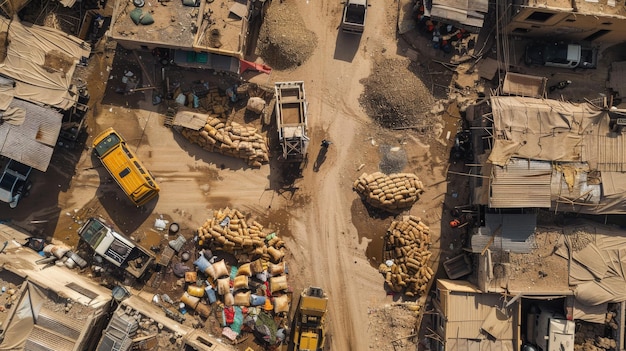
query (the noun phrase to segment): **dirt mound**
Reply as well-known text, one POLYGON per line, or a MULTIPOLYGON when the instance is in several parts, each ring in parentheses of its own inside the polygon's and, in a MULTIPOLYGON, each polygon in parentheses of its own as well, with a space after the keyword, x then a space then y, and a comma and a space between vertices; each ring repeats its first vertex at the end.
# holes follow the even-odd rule
POLYGON ((274 1, 269 7, 268 11, 261 26, 257 46, 257 54, 263 58, 267 64, 273 68, 282 70, 293 68, 300 65, 308 59, 312 54, 317 44, 317 36, 305 27, 303 19, 296 6, 292 1, 274 1))
POLYGON ((410 126, 427 128, 430 124, 426 115, 436 100, 432 94, 419 77, 420 71, 419 66, 408 59, 390 59, 379 55, 375 59, 371 75, 362 81, 364 87, 364 91, 360 98, 360 102, 369 116, 375 120, 382 126, 386 128, 406 127, 410 126))

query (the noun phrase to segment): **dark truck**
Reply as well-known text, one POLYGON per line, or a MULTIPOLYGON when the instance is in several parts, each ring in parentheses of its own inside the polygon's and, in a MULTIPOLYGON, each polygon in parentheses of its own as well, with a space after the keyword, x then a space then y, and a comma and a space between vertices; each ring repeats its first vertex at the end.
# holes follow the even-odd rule
POLYGON ((8 203, 11 208, 15 208, 21 198, 27 196, 32 184, 30 183, 28 179, 32 171, 32 167, 25 165, 14 160, 10 159, 6 165, 0 177, 0 201, 8 203))
POLYGON ((155 261, 155 256, 151 253, 129 239, 118 233, 98 218, 91 218, 82 225, 78 231, 79 236, 83 240, 94 250, 96 255, 98 255, 115 266, 122 268, 131 275, 136 278, 141 278, 153 264, 155 261))
POLYGON ((598 51, 595 47, 586 46, 579 44, 559 42, 533 42, 527 45, 525 52, 525 63, 528 65, 538 65, 551 67, 570 68, 596 68, 598 51))
POLYGON ((368 5, 367 0, 346 0, 344 3, 344 8, 342 21, 341 28, 344 31, 342 32, 359 34, 363 33, 365 25, 367 10, 368 5))

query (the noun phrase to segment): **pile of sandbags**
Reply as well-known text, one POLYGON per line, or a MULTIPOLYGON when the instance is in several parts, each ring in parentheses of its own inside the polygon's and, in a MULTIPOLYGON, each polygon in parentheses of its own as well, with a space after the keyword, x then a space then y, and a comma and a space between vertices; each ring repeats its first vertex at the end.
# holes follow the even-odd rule
POLYGON ((259 167, 263 164, 269 162, 269 155, 267 141, 265 137, 258 133, 256 128, 245 126, 235 122, 229 122, 225 119, 217 117, 209 116, 206 125, 201 129, 197 131, 186 128, 182 128, 182 135, 189 140, 212 152, 217 152, 229 156, 243 159, 250 165, 254 167, 259 167))
POLYGON ((275 233, 266 234, 262 225, 256 221, 247 222, 244 215, 239 211, 235 209, 226 208, 219 210, 215 210, 213 214, 213 218, 209 219, 197 230, 200 246, 210 246, 224 250, 228 252, 238 251, 276 263, 281 262, 285 254, 284 241, 279 238, 275 233))
POLYGON ((420 194, 424 191, 424 187, 422 183, 416 175, 409 173, 399 173, 388 175, 380 172, 376 172, 371 174, 364 173, 353 183, 353 189, 369 204, 374 207, 392 212, 410 208, 418 199, 420 194))
POLYGON ((385 281, 393 292, 403 292, 408 296, 420 296, 425 293, 429 282, 434 276, 433 272, 428 263, 432 254, 429 249, 431 243, 429 227, 422 222, 420 218, 413 216, 407 216, 401 221, 393 221, 386 233, 385 240, 384 262, 379 267, 380 273, 385 275, 385 281))

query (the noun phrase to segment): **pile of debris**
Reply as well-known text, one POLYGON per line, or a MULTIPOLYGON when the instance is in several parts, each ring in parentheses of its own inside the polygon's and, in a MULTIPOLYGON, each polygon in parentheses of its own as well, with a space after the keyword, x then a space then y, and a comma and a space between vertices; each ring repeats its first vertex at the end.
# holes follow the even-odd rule
POLYGON ((243 159, 251 166, 255 167, 259 167, 263 164, 269 162, 269 155, 267 141, 265 137, 258 133, 256 128, 242 125, 236 122, 230 122, 225 118, 209 115, 205 126, 201 129, 196 131, 188 128, 183 128, 181 132, 184 137, 191 141, 212 152, 217 152, 226 155, 243 159))
POLYGON ((271 345, 285 341, 287 320, 292 297, 287 281, 287 266, 283 259, 285 255, 284 242, 274 232, 266 233, 263 226, 256 221, 247 222, 245 215, 235 209, 227 208, 215 211, 213 218, 206 221, 198 230, 198 245, 204 250, 195 261, 196 271, 186 273, 185 281, 189 283, 180 301, 204 317, 208 317, 211 310, 210 305, 217 302, 223 310, 222 334, 234 342, 243 330, 253 331, 271 345), (217 255, 218 251, 233 254, 237 261, 231 264, 217 255), (198 275, 207 278, 198 280, 198 275))
POLYGON ((369 204, 373 207, 393 212, 409 208, 418 200, 420 194, 424 191, 424 187, 422 183, 416 175, 409 173, 397 173, 389 175, 380 172, 376 172, 371 174, 364 173, 353 183, 353 189, 369 204))
POLYGON ((393 221, 386 233, 385 240, 384 262, 379 267, 379 272, 385 275, 386 284, 395 292, 403 292, 408 296, 421 296, 426 292, 428 285, 434 274, 428 262, 432 254, 429 249, 431 242, 429 228, 420 218, 411 215, 404 217, 402 221, 393 221))

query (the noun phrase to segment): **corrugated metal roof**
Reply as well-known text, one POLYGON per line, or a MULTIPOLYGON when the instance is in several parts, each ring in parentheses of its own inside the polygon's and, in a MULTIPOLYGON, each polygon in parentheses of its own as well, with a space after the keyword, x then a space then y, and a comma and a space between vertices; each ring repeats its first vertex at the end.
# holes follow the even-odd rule
POLYGON ((471 248, 473 253, 481 253, 487 245, 493 250, 503 250, 518 253, 526 253, 530 252, 534 244, 533 235, 536 228, 536 214, 485 214, 485 227, 480 227, 477 233, 471 237, 471 248), (495 232, 495 237, 492 238, 495 232))
POLYGON ((52 109, 40 106, 14 98, 10 106, 22 109, 26 111, 26 116, 23 123, 18 126, 7 123, 0 124, 0 154, 24 164, 44 172, 47 170, 61 128, 62 120, 62 114, 52 109))
POLYGON ((600 184, 588 184, 588 173, 589 169, 588 165, 580 163, 571 163, 573 164, 561 165, 555 167, 552 178, 551 191, 553 200, 560 203, 569 203, 574 202, 578 203, 599 204, 602 193, 602 189, 600 184), (568 179, 572 183, 568 185, 568 179))
POLYGON ((506 167, 492 167, 491 188, 489 203, 491 208, 516 208, 527 207, 534 208, 539 207, 550 208, 550 187, 552 168, 550 162, 528 160, 512 158, 509 162, 506 167))
MULTIPOLYGON (((595 144, 594 147, 583 148, 583 156, 590 164, 594 168, 601 171, 609 171, 626 172, 626 142, 624 137, 616 137, 613 135, 607 135, 607 133, 599 133, 585 136, 585 141, 589 140, 588 144, 595 144)), ((608 130, 608 120, 603 120, 601 124, 606 125, 604 131, 608 130)))

